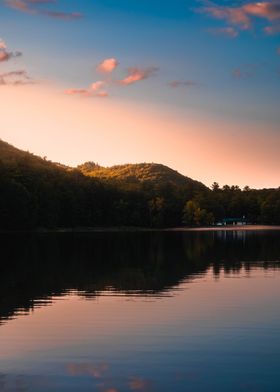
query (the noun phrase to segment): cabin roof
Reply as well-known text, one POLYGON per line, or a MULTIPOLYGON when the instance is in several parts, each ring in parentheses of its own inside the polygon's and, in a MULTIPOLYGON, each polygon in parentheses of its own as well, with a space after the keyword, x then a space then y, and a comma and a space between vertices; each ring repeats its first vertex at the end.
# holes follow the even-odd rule
POLYGON ((224 218, 223 217, 222 222, 234 222, 239 221, 237 222, 242 222, 246 221, 246 218, 242 217, 238 217, 234 218, 232 217, 230 218, 224 218))

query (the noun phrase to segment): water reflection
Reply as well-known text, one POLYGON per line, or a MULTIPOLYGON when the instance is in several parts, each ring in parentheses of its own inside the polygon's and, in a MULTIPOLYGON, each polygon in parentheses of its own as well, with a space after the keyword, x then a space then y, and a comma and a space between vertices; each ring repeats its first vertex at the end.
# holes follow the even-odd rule
MULTIPOLYGON (((136 376, 132 376, 121 382, 119 378, 104 378, 96 382, 94 379, 86 385, 90 387, 90 390, 101 392, 114 392, 129 391, 131 392, 136 391, 151 392, 156 390, 151 380, 144 379, 136 376)), ((15 376, 0 375, 0 391, 26 392, 31 390, 40 391, 48 391, 48 388, 53 388, 52 384, 48 378, 37 377, 15 376)), ((68 390, 79 390, 77 389, 71 388, 71 384, 68 384, 68 390)), ((63 382, 60 383, 60 388, 63 388, 63 382)), ((73 385, 77 385, 77 381, 73 381, 73 385)), ((85 374, 79 374, 80 376, 85 374)))
POLYGON ((279 372, 279 342, 280 232, 272 232, 116 233, 30 235, 2 235, 0 240, 1 252, 0 275, 0 391, 49 392, 79 391, 116 392, 150 391, 199 392, 206 391, 225 392, 247 391, 276 392, 280 391, 279 372))
POLYGON ((37 307, 51 304, 53 300, 73 292, 84 298, 92 299, 101 295, 114 295, 139 296, 150 298, 173 295, 182 281, 192 280, 212 269, 217 279, 222 271, 239 273, 243 268, 248 272, 257 265, 264 269, 279 268, 280 252, 279 244, 280 232, 249 232, 220 231, 216 232, 162 233, 108 233, 33 235, 1 235, 0 240, 2 259, 0 267, 0 322, 25 314, 37 307))

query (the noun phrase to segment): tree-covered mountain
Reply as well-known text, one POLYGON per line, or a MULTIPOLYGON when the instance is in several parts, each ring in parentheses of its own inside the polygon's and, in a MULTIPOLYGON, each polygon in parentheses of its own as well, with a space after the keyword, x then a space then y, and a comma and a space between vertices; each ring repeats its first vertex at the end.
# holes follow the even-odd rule
POLYGON ((148 187, 160 188, 158 187, 169 185, 176 188, 180 188, 191 189, 199 191, 206 189, 205 185, 188 177, 184 176, 176 171, 168 167, 161 164, 151 163, 130 164, 118 165, 110 167, 102 167, 92 162, 87 162, 77 167, 83 174, 91 177, 109 180, 113 180, 121 185, 122 184, 129 185, 133 189, 148 187))
POLYGON ((184 225, 208 225, 226 217, 239 217, 244 216, 253 223, 280 224, 280 188, 276 189, 252 190, 247 187, 243 190, 236 186, 225 186, 221 189, 216 183, 211 190, 201 183, 184 176, 166 166, 152 163, 122 165, 105 168, 91 162, 73 168, 52 162, 16 148, 0 140, 0 229, 16 230, 14 229, 93 227, 124 226, 153 227, 168 227, 184 225))
MULTIPOLYGON (((193 197, 197 192, 207 189, 204 185, 188 178, 162 165, 124 165, 126 175, 92 175, 92 171, 85 171, 87 164, 74 168, 51 162, 27 152, 22 151, 0 140, 0 227, 4 229, 44 227, 111 226, 143 226, 147 227, 162 226, 172 226, 181 221, 181 214, 185 200, 193 197), (134 171, 134 180, 128 175, 129 171, 134 171)), ((113 173, 116 169, 104 169, 98 168, 99 172, 113 173)))

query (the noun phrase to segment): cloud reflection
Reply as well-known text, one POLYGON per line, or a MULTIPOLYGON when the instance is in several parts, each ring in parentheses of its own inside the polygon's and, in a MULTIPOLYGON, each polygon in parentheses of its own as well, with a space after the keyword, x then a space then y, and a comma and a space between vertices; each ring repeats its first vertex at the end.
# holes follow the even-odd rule
POLYGON ((129 380, 128 384, 129 388, 133 391, 146 391, 150 390, 151 386, 151 382, 149 380, 137 377, 133 377, 129 380))
POLYGON ((66 365, 67 372, 72 376, 91 376, 95 378, 101 378, 106 373, 110 366, 106 363, 95 364, 89 363, 70 363, 66 365))

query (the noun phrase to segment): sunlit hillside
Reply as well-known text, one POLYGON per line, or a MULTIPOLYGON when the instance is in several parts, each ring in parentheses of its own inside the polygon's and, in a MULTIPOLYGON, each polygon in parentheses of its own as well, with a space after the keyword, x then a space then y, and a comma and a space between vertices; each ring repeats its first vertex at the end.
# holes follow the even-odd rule
POLYGON ((206 189, 205 185, 189 178, 168 167, 161 164, 151 163, 130 164, 111 166, 113 167, 102 167, 92 162, 87 162, 77 168, 84 174, 88 176, 107 180, 109 179, 128 184, 132 187, 143 186, 158 187, 168 185, 177 188, 191 188, 195 190, 201 190, 206 189))

